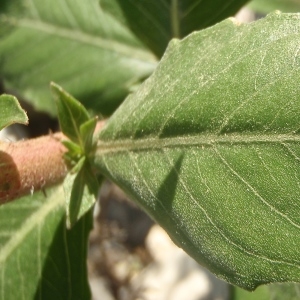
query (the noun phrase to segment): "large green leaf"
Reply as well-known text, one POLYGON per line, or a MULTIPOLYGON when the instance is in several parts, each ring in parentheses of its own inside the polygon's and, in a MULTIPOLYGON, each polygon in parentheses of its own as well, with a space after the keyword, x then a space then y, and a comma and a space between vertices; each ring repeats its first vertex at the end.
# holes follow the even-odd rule
POLYGON ((28 122, 28 118, 25 111, 22 109, 17 99, 14 97, 10 95, 2 94, 4 95, 0 95, 0 130, 7 126, 8 126, 14 123, 18 123, 27 124, 28 122))
POLYGON ((55 110, 49 90, 49 81, 55 81, 84 103, 88 107, 104 114, 110 114, 120 103, 134 85, 152 72, 156 65, 156 60, 153 56, 130 31, 129 29, 115 21, 111 16, 103 12, 99 5, 99 0, 31 0, 3 0, 0 4, 0 75, 4 80, 5 86, 15 90, 33 103, 37 108, 45 110, 54 114, 55 110))
POLYGON ((194 31, 202 29, 215 24, 229 16, 233 16, 242 6, 246 4, 249 0, 235 0, 231 1, 217 0, 157 0, 153 1, 145 0, 100 0, 101 7, 112 15, 116 19, 123 24, 130 27, 133 32, 151 49, 161 58, 170 40, 174 37, 184 37, 194 31))
POLYGON ((193 34, 181 41, 173 40, 155 72, 138 90, 126 100, 111 118, 100 134, 95 163, 100 170, 124 189, 166 229, 174 241, 194 258, 213 272, 231 283, 250 290, 263 283, 271 282, 300 281, 300 184, 300 123, 299 119, 300 109, 300 15, 274 13, 265 19, 246 25, 242 25, 231 19, 203 31, 193 34))
POLYGON ((47 198, 41 193, 35 194, 1 206, 0 207, 0 298, 5 300, 26 299, 90 299, 90 293, 87 278, 86 262, 87 242, 88 234, 91 228, 91 212, 79 221, 71 230, 67 230, 65 224, 65 204, 62 189, 60 188, 55 191, 49 192, 47 198))
POLYGON ((275 10, 280 10, 284 12, 300 12, 300 0, 254 0, 250 3, 249 7, 254 10, 263 13, 268 13, 275 10))

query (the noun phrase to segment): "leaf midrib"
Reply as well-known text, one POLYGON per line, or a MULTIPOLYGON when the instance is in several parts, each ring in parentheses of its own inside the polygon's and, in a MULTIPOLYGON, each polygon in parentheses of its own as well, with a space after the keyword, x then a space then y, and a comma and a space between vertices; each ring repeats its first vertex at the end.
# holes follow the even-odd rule
MULTIPOLYGON (((300 136, 292 135, 280 135, 270 135, 250 136, 246 139, 244 135, 242 136, 235 135, 234 137, 235 141, 233 143, 233 136, 227 136, 207 135, 206 137, 214 138, 218 137, 218 140, 202 141, 198 143, 194 140, 200 137, 190 137, 183 143, 175 143, 180 138, 166 138, 162 139, 156 138, 140 139, 135 141, 131 140, 123 140, 115 142, 99 142, 98 147, 98 151, 102 151, 102 150, 110 152, 120 151, 126 151, 126 155, 130 157, 133 165, 138 172, 147 187, 147 188, 152 195, 158 202, 164 210, 166 214, 170 214, 152 190, 148 185, 135 161, 130 154, 131 150, 135 150, 155 149, 155 146, 164 142, 163 148, 169 147, 195 145, 198 146, 210 146, 216 151, 214 146, 218 143, 232 144, 257 142, 260 143, 282 143, 282 146, 285 146, 284 142, 300 142, 300 136), (152 143, 155 140, 157 144, 152 146, 145 146, 151 139, 152 143), (115 146, 118 144, 119 148, 108 150, 108 145, 115 146), (129 145, 130 144, 139 144, 140 147, 135 149, 129 145), (141 147, 141 143, 143 143, 143 148, 141 147), (123 143, 123 149, 120 148, 123 143), (157 139, 161 141, 157 143, 157 139), (195 143, 193 145, 193 139, 195 143)), ((178 174, 179 181, 190 197, 200 208, 204 213, 211 224, 220 234, 224 239, 234 247, 242 251, 247 254, 273 263, 289 265, 294 267, 299 268, 298 261, 290 261, 283 259, 270 258, 270 257, 249 250, 242 245, 237 243, 224 233, 222 229, 217 226, 207 213, 205 209, 199 205, 199 204, 186 186, 184 182, 178 174)), ((293 223, 290 219, 285 216, 283 216, 286 219, 298 228, 298 225, 293 223)), ((103 156, 103 161, 107 168, 107 164, 103 156)), ((182 232, 182 228, 178 227, 177 230, 182 232)), ((283 214, 280 211, 279 213, 282 217, 283 214)), ((165 153, 166 157, 167 153, 165 153)))
POLYGON ((16 24, 20 27, 27 28, 39 31, 56 36, 76 41, 77 42, 94 46, 120 54, 130 58, 153 64, 157 64, 157 60, 153 54, 145 50, 134 47, 118 42, 112 40, 89 34, 79 30, 73 28, 69 29, 70 28, 61 27, 39 20, 33 20, 24 18, 16 20, 15 18, 5 18, 6 22, 8 22, 12 24, 16 24))
POLYGON ((215 145, 222 144, 231 146, 241 144, 273 144, 296 143, 300 143, 300 135, 292 134, 276 134, 229 134, 225 135, 209 134, 205 134, 189 136, 181 136, 161 138, 157 137, 152 137, 137 139, 121 139, 113 141, 109 141, 99 140, 97 148, 97 154, 100 155, 110 153, 133 151, 158 150, 168 148, 187 148, 195 146, 198 147, 212 147, 215 145))

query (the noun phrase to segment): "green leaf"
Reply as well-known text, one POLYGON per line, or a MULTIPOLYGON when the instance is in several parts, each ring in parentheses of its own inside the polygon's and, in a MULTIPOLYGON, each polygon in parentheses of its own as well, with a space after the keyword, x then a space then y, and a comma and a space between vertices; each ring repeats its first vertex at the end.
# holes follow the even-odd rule
POLYGON ((63 140, 62 143, 68 150, 64 155, 65 159, 72 165, 76 164, 82 157, 84 155, 82 150, 80 146, 77 144, 69 140, 63 140))
POLYGON ((245 25, 237 23, 234 19, 227 20, 201 32, 195 33, 181 41, 173 40, 155 72, 144 84, 121 105, 100 133, 96 154, 95 165, 101 172, 119 185, 165 228, 173 240, 196 260, 217 275, 231 283, 252 291, 260 284, 271 282, 300 281, 300 204, 299 200, 300 156, 300 100, 300 15, 275 13, 262 20, 245 25))
POLYGON ((28 124, 28 118, 25 111, 22 109, 18 101, 14 96, 8 95, 2 94, 4 95, 0 95, 0 130, 14 123, 28 124))
POLYGON ((69 172, 64 181, 64 190, 66 202, 67 223, 67 227, 70 228, 74 225, 78 218, 82 201, 84 188, 84 182, 80 173, 83 167, 85 161, 85 157, 82 157, 72 170, 69 172))
POLYGON ((156 66, 156 59, 131 32, 129 29, 117 22, 100 8, 98 0, 31 0, 2 0, 0 4, 0 75, 4 80, 6 88, 14 89, 39 109, 54 114, 56 113, 49 91, 49 81, 55 81, 83 102, 85 106, 105 115, 109 114, 118 106, 134 85, 150 74, 156 66))
POLYGON ((249 7, 255 11, 262 13, 268 13, 275 10, 280 10, 284 12, 300 12, 300 0, 254 0, 250 2, 249 7))
POLYGON ((85 153, 88 154, 91 152, 94 147, 93 142, 93 138, 94 132, 97 122, 97 117, 90 119, 86 122, 80 125, 80 133, 84 150, 85 153))
POLYGON ((9 203, 0 206, 0 218, 1 222, 0 237, 0 298, 6 300, 29 299, 91 299, 87 277, 87 268, 86 264, 88 235, 92 225, 92 211, 87 214, 70 230, 66 230, 65 223, 65 216, 64 201, 62 188, 47 191, 47 198, 41 193, 37 193, 32 196, 24 197, 16 201, 9 203))
POLYGON ((71 171, 66 177, 64 181, 64 188, 66 201, 67 221, 67 227, 69 228, 73 227, 76 222, 94 205, 96 198, 99 186, 96 177, 92 174, 90 165, 85 157, 82 157, 75 167, 71 171))
POLYGON ((166 0, 144 1, 118 0, 100 0, 101 7, 122 24, 129 27, 158 57, 162 56, 169 42, 173 37, 182 38, 194 31, 208 27, 215 24, 228 17, 232 16, 244 5, 249 1, 247 0, 235 0, 231 1, 217 0, 166 0))
POLYGON ((51 83, 52 90, 55 94, 56 98, 57 111, 61 130, 64 134, 74 142, 79 144, 83 147, 80 131, 80 126, 88 121, 90 117, 87 111, 81 103, 65 91, 59 86, 54 83, 51 83))

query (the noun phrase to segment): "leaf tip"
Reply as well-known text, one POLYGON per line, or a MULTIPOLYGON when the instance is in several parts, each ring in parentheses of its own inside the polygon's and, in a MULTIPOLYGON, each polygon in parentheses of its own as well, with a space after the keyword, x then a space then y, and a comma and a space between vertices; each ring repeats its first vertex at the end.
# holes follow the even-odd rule
POLYGON ((29 121, 29 119, 27 113, 21 106, 17 98, 14 96, 6 94, 2 94, 1 96, 0 94, 0 130, 4 128, 13 124, 17 123, 25 125, 28 125, 29 121))
MULTIPOLYGON (((60 87, 62 86, 60 86, 54 82, 50 82, 50 88, 51 90, 54 95, 59 97, 59 96, 63 91, 64 90, 60 87)), ((54 99, 57 100, 57 98, 54 99)))

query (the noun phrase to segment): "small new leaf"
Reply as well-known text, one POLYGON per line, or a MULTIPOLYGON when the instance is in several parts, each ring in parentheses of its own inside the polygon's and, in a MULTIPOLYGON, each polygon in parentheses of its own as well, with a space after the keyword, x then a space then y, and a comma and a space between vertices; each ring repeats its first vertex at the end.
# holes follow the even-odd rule
POLYGON ((93 135, 97 122, 97 118, 95 117, 82 124, 80 127, 80 133, 84 151, 87 155, 93 148, 93 135))
POLYGON ((71 163, 71 165, 75 165, 80 159, 84 155, 82 150, 80 146, 77 144, 69 140, 65 140, 61 142, 63 143, 63 145, 68 149, 68 153, 67 151, 64 156, 68 163, 71 163))
POLYGON ((56 97, 56 101, 58 116, 59 121, 62 132, 69 138, 74 142, 82 146, 81 136, 80 131, 80 127, 83 123, 87 122, 90 118, 88 113, 82 104, 61 88, 61 87, 54 83, 51 83, 51 88, 54 93, 56 97))
POLYGON ((25 111, 22 109, 18 101, 14 96, 4 94, 0 96, 0 130, 10 125, 15 123, 28 124, 28 118, 25 111))
POLYGON ((90 118, 89 114, 82 104, 66 92, 59 86, 54 83, 51 83, 51 87, 56 96, 56 101, 59 120, 62 132, 70 139, 63 142, 68 150, 65 156, 71 166, 74 166, 65 179, 64 186, 66 200, 67 222, 67 227, 71 228, 81 216, 83 216, 91 207, 94 204, 98 189, 98 183, 97 179, 93 173, 88 159, 88 155, 94 147, 93 142, 93 135, 97 122, 97 118, 90 118))

